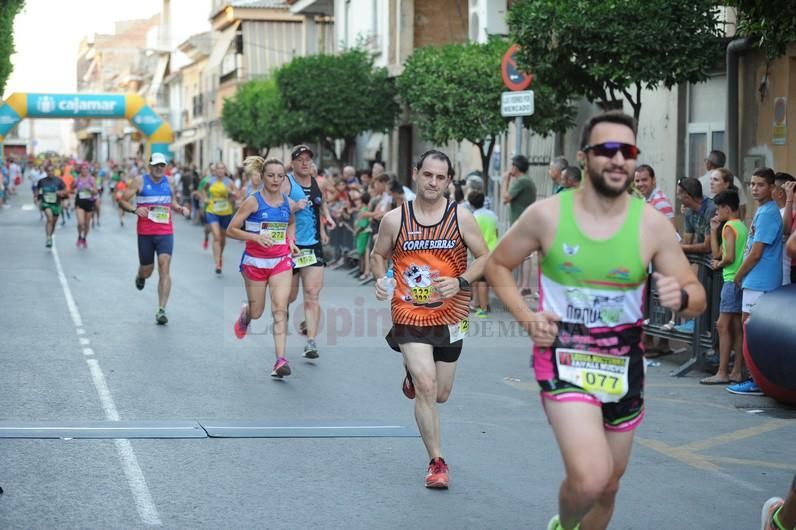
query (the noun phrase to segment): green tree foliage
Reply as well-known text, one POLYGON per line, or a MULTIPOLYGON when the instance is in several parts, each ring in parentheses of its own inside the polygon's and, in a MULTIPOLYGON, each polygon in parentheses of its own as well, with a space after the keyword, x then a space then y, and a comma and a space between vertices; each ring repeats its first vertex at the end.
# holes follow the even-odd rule
POLYGON ((10 60, 10 56, 14 53, 13 26, 15 17, 24 6, 24 0, 0 0, 0 94, 4 93, 7 80, 13 70, 13 66, 10 60))
POLYGON ((334 146, 335 140, 344 140, 344 148, 339 161, 351 162, 356 136, 366 131, 387 131, 394 126, 399 110, 394 82, 385 68, 374 68, 372 60, 364 50, 354 49, 338 55, 316 55, 297 58, 280 68, 275 74, 276 82, 290 120, 290 126, 293 135, 301 137, 303 141, 319 141, 337 158, 334 146))
POLYGON ((507 16, 511 36, 522 48, 519 57, 520 65, 535 73, 558 91, 571 96, 583 96, 592 101, 600 101, 618 107, 623 96, 633 108, 636 119, 640 116, 642 88, 653 89, 661 84, 668 89, 680 83, 694 83, 706 80, 709 73, 721 58, 722 51, 715 0, 516 0, 507 16))
MULTIPOLYGON (((482 174, 487 178, 487 169, 497 137, 507 129, 508 120, 500 115, 501 93, 505 91, 501 75, 501 58, 509 47, 508 42, 494 38, 487 44, 467 43, 417 49, 406 62, 404 71, 398 81, 399 91, 403 100, 413 113, 415 121, 427 140, 439 145, 452 141, 460 142, 466 140, 478 147, 482 162, 482 174)), ((560 95, 537 76, 533 82, 535 114, 525 119, 525 124, 539 134, 565 130, 574 123, 574 111, 560 95)))
POLYGON ((300 141, 291 131, 278 89, 274 80, 254 80, 242 85, 233 97, 225 99, 222 111, 222 124, 227 135, 235 141, 267 155, 270 148, 289 143, 300 141))
POLYGON ((785 54, 787 45, 796 42, 796 2, 790 1, 755 0, 731 0, 725 3, 736 7, 738 14, 738 34, 748 37, 755 41, 757 46, 765 52, 768 61, 771 61, 785 54))

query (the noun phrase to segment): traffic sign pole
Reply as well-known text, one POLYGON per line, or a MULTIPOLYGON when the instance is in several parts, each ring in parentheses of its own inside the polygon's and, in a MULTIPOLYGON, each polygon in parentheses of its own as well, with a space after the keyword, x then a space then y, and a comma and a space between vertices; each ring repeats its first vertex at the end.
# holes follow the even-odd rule
POLYGON ((523 119, 520 115, 515 118, 515 156, 516 156, 521 154, 522 142, 523 119))

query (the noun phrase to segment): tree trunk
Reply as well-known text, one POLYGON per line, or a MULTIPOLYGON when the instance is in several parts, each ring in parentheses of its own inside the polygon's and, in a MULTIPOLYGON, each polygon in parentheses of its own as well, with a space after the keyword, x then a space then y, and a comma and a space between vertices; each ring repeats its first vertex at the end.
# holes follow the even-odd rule
MULTIPOLYGON (((340 166, 341 161, 337 154, 335 149, 334 142, 327 138, 323 138, 322 143, 325 148, 331 153, 336 165, 340 166)), ((316 164, 317 166, 317 161, 316 164)))
POLYGON ((623 93, 633 109, 634 118, 638 124, 639 119, 640 115, 641 105, 641 95, 642 87, 640 82, 635 82, 636 91, 635 98, 627 89, 623 89, 623 93))
POLYGON ((487 190, 487 183, 488 175, 487 175, 489 160, 489 155, 485 152, 484 147, 484 142, 483 140, 480 142, 475 144, 479 151, 480 156, 482 165, 481 170, 482 174, 482 178, 484 185, 484 189, 487 190))

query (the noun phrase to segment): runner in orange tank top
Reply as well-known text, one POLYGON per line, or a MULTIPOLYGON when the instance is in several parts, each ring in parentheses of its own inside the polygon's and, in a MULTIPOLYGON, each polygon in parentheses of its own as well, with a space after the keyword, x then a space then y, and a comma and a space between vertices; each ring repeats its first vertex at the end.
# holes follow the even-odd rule
POLYGON ((413 172, 417 198, 386 214, 381 222, 373 253, 372 272, 379 279, 376 283, 376 297, 380 300, 391 298, 393 327, 387 337, 387 342, 394 350, 402 352, 407 372, 402 391, 410 399, 415 398, 415 417, 430 459, 425 485, 429 488, 447 488, 449 480, 447 465, 441 455, 437 403, 445 403, 451 391, 457 363, 468 327, 468 306, 471 294, 469 285, 481 277, 487 256, 487 248, 474 217, 467 209, 449 201, 443 194, 450 183, 453 173, 449 158, 442 152, 433 150, 422 155, 413 172), (396 285, 393 293, 387 292, 385 281, 386 265, 391 257, 396 285), (467 268, 467 249, 476 257, 467 268))

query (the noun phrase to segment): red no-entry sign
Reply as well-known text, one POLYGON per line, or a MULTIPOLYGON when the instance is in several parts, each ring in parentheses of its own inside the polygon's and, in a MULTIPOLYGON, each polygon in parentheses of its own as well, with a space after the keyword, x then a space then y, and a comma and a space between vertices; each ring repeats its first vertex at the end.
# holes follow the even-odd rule
POLYGON ((530 86, 533 79, 533 74, 522 72, 518 70, 516 60, 516 55, 520 48, 517 44, 511 46, 503 56, 501 67, 502 78, 506 87, 510 90, 515 91, 519 91, 524 90, 530 86))

